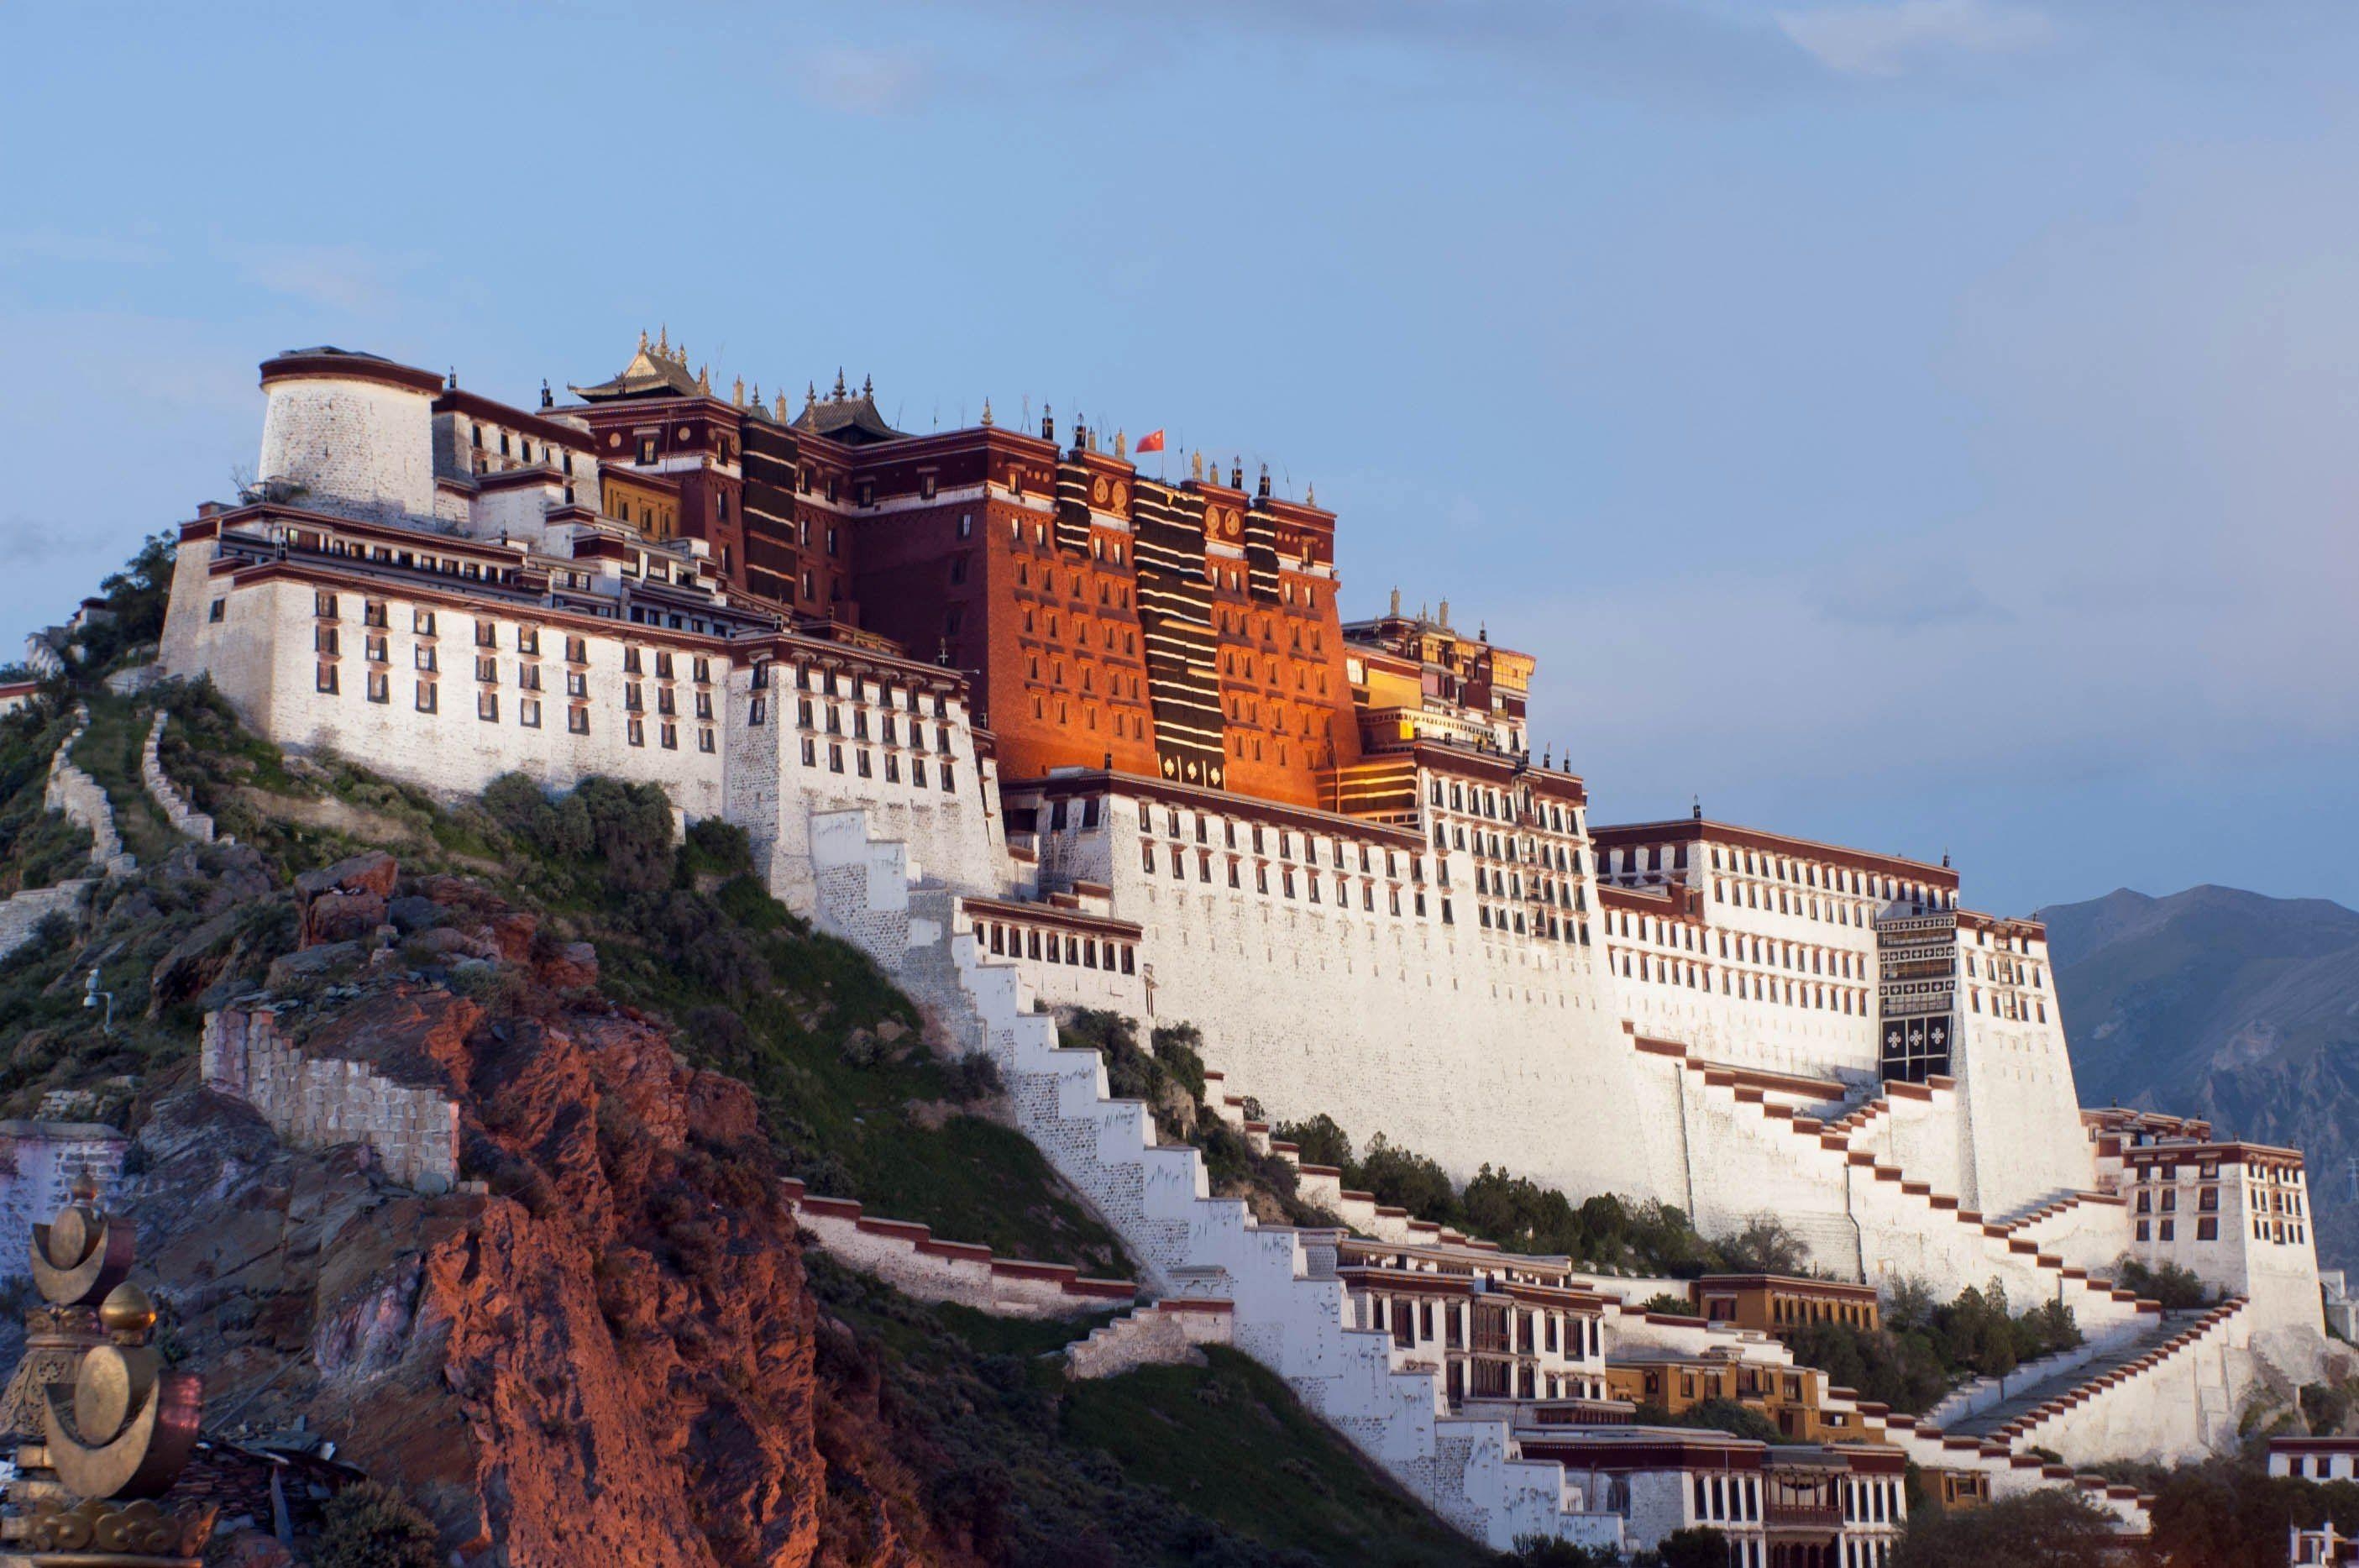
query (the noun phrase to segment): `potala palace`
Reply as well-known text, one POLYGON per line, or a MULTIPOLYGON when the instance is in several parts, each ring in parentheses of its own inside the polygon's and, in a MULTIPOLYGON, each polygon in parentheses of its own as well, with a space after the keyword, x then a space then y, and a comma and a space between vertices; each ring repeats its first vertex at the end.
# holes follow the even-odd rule
POLYGON ((1536 664, 1437 607, 1345 617, 1333 514, 1200 454, 1165 482, 1080 419, 905 434, 841 377, 794 400, 712 383, 667 341, 645 341, 614 377, 513 407, 430 371, 324 346, 269 359, 256 482, 183 524, 159 662, 168 676, 210 679, 259 735, 454 793, 519 770, 559 789, 594 773, 660 785, 683 821, 718 816, 746 829, 777 897, 869 953, 960 1043, 995 1057, 1027 1133, 1123 1237, 1153 1298, 1090 1347, 1107 1367, 1210 1337, 1243 1347, 1448 1520, 1499 1548, 1537 1534, 1635 1549, 1696 1522, 1724 1530, 1744 1565, 1881 1563, 1905 1522, 1898 1478, 1912 1461, 1957 1500, 2071 1486, 2138 1531, 2141 1499, 2082 1472, 2098 1460, 2189 1457, 2229 1443, 2253 1391, 2311 1373, 2325 1344, 2301 1156, 2214 1138, 2200 1121, 2079 1106, 2041 925, 1967 908, 1956 869, 1706 819, 1597 823, 1582 777, 1533 748, 1525 713, 1536 664), (1662 1199, 1715 1235, 1770 1212, 1806 1241, 1823 1279, 1632 1280, 1440 1234, 1303 1167, 1303 1190, 1348 1228, 1277 1227, 1212 1194, 1196 1150, 1159 1145, 1144 1105, 1110 1097, 1099 1054, 1059 1047, 1054 1011, 1076 1006, 1196 1026, 1228 1095, 1280 1120, 1320 1114, 1437 1157, 1461 1179, 1488 1161, 1581 1195, 1662 1199), (2001 1386, 1964 1388, 1925 1419, 1897 1415, 1795 1366, 1775 1330, 1805 1315, 1872 1320, 1880 1292, 1919 1279, 1943 1297, 1997 1279, 2015 1307, 2060 1300, 2088 1343, 2001 1386), (1740 1387, 1793 1414, 1794 1448, 1629 1422, 1630 1400, 1678 1407, 1740 1387), (2166 1313, 2108 1279, 2123 1258, 2191 1269, 2221 1296, 2201 1312, 2166 1313), (1638 1307, 1665 1290, 1693 1301, 1686 1314, 1638 1307))

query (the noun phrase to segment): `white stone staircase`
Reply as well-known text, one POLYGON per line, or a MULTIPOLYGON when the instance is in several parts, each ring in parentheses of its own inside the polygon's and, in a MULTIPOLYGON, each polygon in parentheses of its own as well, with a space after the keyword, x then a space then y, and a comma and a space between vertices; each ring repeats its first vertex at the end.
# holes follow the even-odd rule
POLYGON ((1504 1421, 1451 1417, 1435 1373, 1401 1367, 1389 1334, 1346 1327, 1344 1286, 1334 1271, 1335 1232, 1256 1225, 1241 1200, 1213 1198, 1197 1150, 1158 1144, 1147 1105, 1110 1095, 1103 1060, 1094 1050, 1067 1050, 1011 964, 992 961, 952 920, 950 890, 915 877, 902 844, 870 839, 864 811, 814 812, 810 834, 820 925, 863 948, 932 1015, 955 1045, 986 1051, 997 1066, 1022 1129, 1124 1240, 1148 1285, 1166 1298, 1227 1303, 1230 1341, 1279 1375, 1309 1406, 1456 1529, 1498 1551, 1532 1537, 1621 1547, 1620 1517, 1580 1508, 1557 1463, 1523 1460, 1504 1421))
POLYGON ((1918 1260, 1919 1266, 1898 1270, 1962 1286, 1996 1279, 2004 1284, 2014 1310, 2055 1299, 2071 1308, 2084 1337, 2099 1342, 2139 1334, 2158 1318, 2161 1307, 2040 1247, 2036 1228, 1995 1224, 1881 1156, 1868 1146, 1875 1123, 1890 1112, 1881 1099, 1869 1100, 1832 1121, 1821 1120, 1691 1057, 1681 1062, 1698 1103, 1725 1112, 1713 1125, 1738 1129, 1769 1166, 1788 1168, 1817 1186, 1844 1191, 1848 1213, 1877 1258, 1918 1260))

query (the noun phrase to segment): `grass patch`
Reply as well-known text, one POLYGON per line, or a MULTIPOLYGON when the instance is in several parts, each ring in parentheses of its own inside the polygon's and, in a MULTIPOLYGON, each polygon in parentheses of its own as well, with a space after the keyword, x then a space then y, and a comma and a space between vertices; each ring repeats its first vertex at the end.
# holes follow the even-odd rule
POLYGON ((1306 1411, 1281 1381, 1241 1354, 1212 1347, 1207 1367, 1147 1367, 1111 1379, 1071 1382, 1053 1352, 1107 1320, 1107 1315, 1048 1323, 993 1319, 962 1308, 918 1303, 819 1253, 805 1253, 811 1285, 825 1310, 874 1360, 853 1377, 895 1414, 896 1441, 925 1476, 925 1506, 936 1527, 986 1562, 1080 1568, 1218 1564, 1227 1568, 1309 1568, 1317 1564, 1429 1565, 1493 1563, 1494 1555, 1451 1532, 1306 1411))
POLYGON ((140 768, 146 735, 152 720, 152 706, 93 687, 83 697, 91 712, 91 723, 74 749, 71 759, 95 779, 106 792, 117 833, 125 846, 144 866, 160 859, 185 840, 173 831, 146 789, 140 768))
POLYGON ((1149 1367, 1113 1378, 1077 1384, 1066 1404, 1064 1432, 1069 1440, 1110 1454, 1127 1480, 1154 1487, 1223 1526, 1281 1552, 1298 1552, 1315 1562, 1412 1565, 1490 1562, 1493 1558, 1450 1530, 1368 1465, 1334 1433, 1306 1410, 1279 1379, 1240 1352, 1207 1346, 1208 1367, 1149 1367))

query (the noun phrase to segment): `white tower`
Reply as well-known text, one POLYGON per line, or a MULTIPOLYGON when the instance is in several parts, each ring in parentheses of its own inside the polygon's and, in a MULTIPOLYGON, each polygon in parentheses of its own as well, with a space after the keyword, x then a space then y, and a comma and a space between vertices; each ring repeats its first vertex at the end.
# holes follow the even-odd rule
POLYGON ((288 352, 262 364, 260 382, 267 397, 257 480, 294 504, 319 510, 384 518, 427 517, 433 514, 431 406, 443 383, 437 375, 372 355, 327 346, 288 352))

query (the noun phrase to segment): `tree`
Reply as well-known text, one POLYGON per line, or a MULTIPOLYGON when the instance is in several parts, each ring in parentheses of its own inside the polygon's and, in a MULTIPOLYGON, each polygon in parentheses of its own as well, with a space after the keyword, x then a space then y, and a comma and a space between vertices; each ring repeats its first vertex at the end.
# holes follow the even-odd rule
MULTIPOLYGON (((2102 1568, 2116 1542, 2109 1518, 2071 1492, 2048 1488, 1964 1512, 1916 1514, 1892 1562, 1892 1568, 2102 1568)), ((2277 1537, 2278 1555, 2283 1552, 2281 1534, 2277 1537)))
POLYGON ((1641 1552, 1634 1559, 1634 1568, 1724 1568, 1731 1560, 1726 1537, 1719 1530, 1706 1527, 1675 1530, 1653 1551, 1641 1552))
POLYGON ((1774 1214, 1759 1213, 1750 1217, 1741 1230, 1719 1243, 1725 1268, 1739 1272, 1792 1276, 1803 1276, 1809 1272, 1807 1247, 1774 1214))
POLYGON ((1301 1162, 1349 1171, 1353 1161, 1353 1146, 1350 1136, 1328 1115, 1322 1112, 1303 1122, 1281 1124, 1273 1131, 1276 1140, 1296 1144, 1301 1162))

